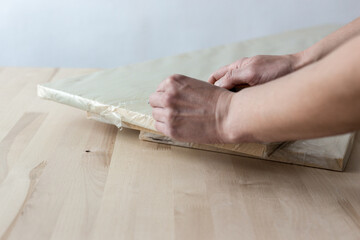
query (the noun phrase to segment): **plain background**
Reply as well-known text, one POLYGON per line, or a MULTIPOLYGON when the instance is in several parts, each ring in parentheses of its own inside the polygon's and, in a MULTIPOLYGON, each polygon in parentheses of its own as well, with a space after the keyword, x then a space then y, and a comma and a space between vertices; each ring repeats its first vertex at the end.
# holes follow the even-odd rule
POLYGON ((326 24, 344 24, 359 16, 360 0, 237 0, 154 0, 63 0, 59 1, 39 0, 0 0, 0 66, 63 67, 114 67, 209 47, 296 29, 326 24))

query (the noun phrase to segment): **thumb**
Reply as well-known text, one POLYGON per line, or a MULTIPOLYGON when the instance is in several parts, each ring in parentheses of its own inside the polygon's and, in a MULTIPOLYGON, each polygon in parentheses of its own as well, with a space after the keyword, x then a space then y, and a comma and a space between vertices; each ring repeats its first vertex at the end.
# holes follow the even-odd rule
POLYGON ((214 83, 214 85, 227 89, 231 89, 237 85, 240 85, 246 83, 240 79, 238 75, 239 75, 239 71, 230 70, 221 78, 214 83))
POLYGON ((224 76, 229 70, 230 65, 227 65, 223 67, 214 72, 209 78, 208 81, 209 83, 213 84, 218 80, 224 76))

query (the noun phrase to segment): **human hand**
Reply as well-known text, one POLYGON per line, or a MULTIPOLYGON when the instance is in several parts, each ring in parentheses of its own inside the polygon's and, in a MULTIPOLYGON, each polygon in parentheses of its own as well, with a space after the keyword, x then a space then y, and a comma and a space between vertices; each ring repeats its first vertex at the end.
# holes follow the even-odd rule
POLYGON ((283 55, 279 56, 271 55, 258 55, 253 57, 247 58, 243 58, 229 65, 223 67, 218 70, 212 74, 207 81, 217 86, 222 87, 227 89, 231 89, 236 86, 246 84, 252 86, 265 83, 285 75, 294 71, 297 67, 297 63, 299 60, 299 56, 295 54, 296 55, 283 55))
POLYGON ((153 107, 152 114, 156 122, 155 126, 157 130, 170 137, 177 140, 189 142, 206 143, 218 143, 227 142, 226 134, 224 127, 226 120, 229 104, 234 93, 212 85, 208 83, 185 76, 181 75, 173 75, 164 80, 159 86, 156 92, 150 96, 149 103, 153 107))

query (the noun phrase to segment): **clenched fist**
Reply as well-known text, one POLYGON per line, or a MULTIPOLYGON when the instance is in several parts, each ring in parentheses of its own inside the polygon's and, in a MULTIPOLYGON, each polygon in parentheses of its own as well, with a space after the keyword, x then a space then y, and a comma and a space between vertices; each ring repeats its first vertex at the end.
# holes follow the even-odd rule
POLYGON ((204 143, 219 143, 228 142, 225 128, 227 115, 229 104, 234 93, 215 86, 203 81, 198 80, 182 75, 173 75, 164 80, 159 86, 156 92, 150 96, 149 102, 153 109, 152 113, 153 117, 156 121, 155 126, 157 130, 170 137, 177 140, 189 142, 204 143))
POLYGON ((297 63, 299 60, 297 55, 284 55, 280 56, 264 55, 260 55, 248 58, 243 58, 229 65, 223 67, 218 70, 211 75, 208 82, 227 89, 231 89, 236 86, 246 84, 252 86, 265 83, 290 73, 296 69, 297 63))

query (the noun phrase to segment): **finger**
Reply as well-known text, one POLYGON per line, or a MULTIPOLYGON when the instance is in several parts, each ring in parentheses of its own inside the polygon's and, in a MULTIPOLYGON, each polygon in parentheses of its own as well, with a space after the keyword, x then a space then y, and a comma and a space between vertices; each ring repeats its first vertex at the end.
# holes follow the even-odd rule
POLYGON ((183 75, 178 74, 174 74, 168 77, 160 83, 157 89, 158 92, 165 92, 169 87, 170 86, 174 83, 174 81, 184 78, 184 79, 189 78, 183 75))
POLYGON ((214 72, 209 78, 208 81, 209 83, 213 84, 218 80, 224 76, 229 70, 230 65, 227 65, 223 67, 214 72))
POLYGON ((158 92, 164 92, 165 90, 165 85, 164 87, 165 84, 163 80, 158 86, 156 90, 158 92))
POLYGON ((158 86, 156 91, 159 92, 165 92, 166 88, 166 86, 168 83, 168 78, 164 80, 158 85, 158 86))
POLYGON ((164 106, 164 104, 163 97, 165 93, 161 92, 156 92, 152 94, 149 98, 149 105, 150 103, 151 107, 156 108, 163 108, 164 106))
POLYGON ((166 136, 169 136, 169 132, 167 127, 165 123, 156 121, 155 124, 155 126, 156 130, 162 133, 166 136))
POLYGON ((231 89, 238 85, 242 85, 247 83, 245 78, 243 80, 241 70, 230 70, 221 78, 216 82, 215 81, 215 85, 223 88, 230 89, 231 89))
POLYGON ((166 112, 165 112, 166 110, 162 108, 153 108, 152 113, 153 118, 156 120, 156 121, 165 123, 166 121, 166 112))

